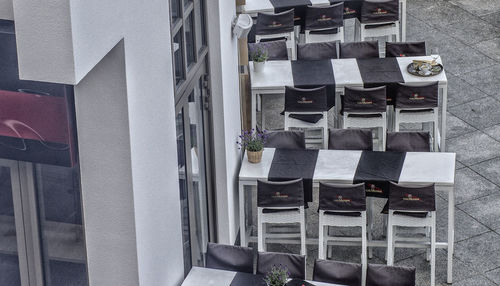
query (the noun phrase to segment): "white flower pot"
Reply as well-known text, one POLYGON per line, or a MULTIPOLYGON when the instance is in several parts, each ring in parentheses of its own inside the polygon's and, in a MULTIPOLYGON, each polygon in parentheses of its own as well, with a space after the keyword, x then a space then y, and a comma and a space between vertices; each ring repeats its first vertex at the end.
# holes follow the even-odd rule
POLYGON ((264 69, 265 67, 265 63, 267 62, 263 61, 265 62, 253 62, 254 70, 254 72, 262 72, 264 69))

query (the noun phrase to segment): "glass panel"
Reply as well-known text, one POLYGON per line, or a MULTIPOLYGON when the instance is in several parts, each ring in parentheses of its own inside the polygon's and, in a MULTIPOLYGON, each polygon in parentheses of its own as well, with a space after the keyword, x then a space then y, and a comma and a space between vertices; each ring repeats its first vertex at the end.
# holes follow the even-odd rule
POLYGON ((190 13, 190 14, 186 20, 186 24, 184 28, 185 30, 186 43, 187 63, 188 68, 189 68, 191 64, 195 63, 195 55, 196 51, 195 44, 195 33, 193 29, 194 27, 194 13, 190 13))
POLYGON ((9 167, 0 166, 0 285, 20 286, 21 285, 17 243, 16 229, 14 213, 14 206, 13 202, 11 172, 9 167))
POLYGON ((197 52, 199 53, 203 47, 204 46, 206 46, 205 20, 205 7, 204 0, 197 0, 199 1, 195 1, 195 12, 196 20, 195 18, 196 32, 195 34, 196 38, 196 45, 198 48, 197 52))
POLYGON ((185 9, 194 1, 192 0, 182 0, 184 1, 184 5, 185 9))
POLYGON ((183 47, 182 32, 182 28, 176 35, 174 38, 174 45, 173 43, 174 53, 175 71, 176 85, 177 85, 185 79, 185 73, 183 55, 183 47))
POLYGON ((186 173, 186 160, 185 143, 184 126, 183 113, 181 110, 176 117, 176 131, 177 143, 178 163, 179 181, 179 185, 181 204, 182 233, 183 248, 184 258, 184 264, 185 274, 187 274, 191 268, 192 263, 191 260, 190 228, 189 208, 188 199, 188 191, 186 173))
POLYGON ((171 0, 171 11, 172 23, 174 23, 176 19, 181 18, 181 6, 180 1, 182 0, 171 0))
POLYGON ((88 285, 86 267, 86 254, 82 221, 81 198, 78 167, 70 168, 48 165, 37 164, 34 169, 38 205, 42 254, 42 260, 44 271, 45 285, 49 286, 70 285, 88 285))
POLYGON ((208 229, 207 206, 205 162, 205 152, 203 119, 201 79, 200 84, 196 86, 194 90, 189 97, 189 112, 191 144, 191 164, 193 201, 191 205, 194 207, 194 217, 195 229, 191 229, 192 239, 192 251, 193 265, 200 266, 204 266, 204 258, 203 253, 206 252, 205 248, 208 241, 208 229))

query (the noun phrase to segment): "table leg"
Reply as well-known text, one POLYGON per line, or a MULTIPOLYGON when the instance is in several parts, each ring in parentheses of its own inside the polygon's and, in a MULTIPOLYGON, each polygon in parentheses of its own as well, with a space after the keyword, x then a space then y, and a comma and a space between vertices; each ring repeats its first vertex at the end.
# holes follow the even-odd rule
POLYGON ((244 185, 240 180, 239 185, 239 206, 240 234, 240 245, 243 246, 247 246, 246 231, 245 209, 245 200, 244 185))
POLYGON ((256 129, 257 124, 256 120, 257 112, 256 107, 257 109, 256 103, 256 99, 258 95, 256 91, 252 90, 251 95, 251 128, 255 128, 256 129))
POLYGON ((446 136, 447 106, 447 84, 442 87, 442 100, 441 121, 441 127, 440 134, 441 138, 440 143, 440 149, 441 153, 446 151, 445 144, 446 136))
POLYGON ((455 212, 455 208, 454 210, 455 204, 454 191, 453 186, 448 192, 448 203, 449 201, 448 208, 448 234, 447 265, 447 283, 452 284, 452 276, 453 272, 452 268, 453 264, 454 242, 454 232, 455 212))

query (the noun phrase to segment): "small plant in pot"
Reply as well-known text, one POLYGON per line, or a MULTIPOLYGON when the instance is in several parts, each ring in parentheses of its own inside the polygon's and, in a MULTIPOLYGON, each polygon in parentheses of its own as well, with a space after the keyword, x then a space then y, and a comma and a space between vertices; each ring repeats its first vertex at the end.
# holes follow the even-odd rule
POLYGON ((267 130, 259 131, 255 131, 253 128, 249 131, 243 130, 241 135, 239 135, 239 141, 237 143, 241 148, 247 150, 247 158, 250 163, 258 163, 261 161, 263 149, 267 138, 267 130))
POLYGON ((268 58, 268 52, 260 48, 257 48, 251 55, 251 59, 253 63, 255 73, 256 72, 262 72, 265 67, 265 64, 268 58))
POLYGON ((268 286, 285 286, 289 279, 289 274, 288 269, 280 264, 279 266, 273 266, 271 270, 266 275, 264 279, 264 280, 268 286))

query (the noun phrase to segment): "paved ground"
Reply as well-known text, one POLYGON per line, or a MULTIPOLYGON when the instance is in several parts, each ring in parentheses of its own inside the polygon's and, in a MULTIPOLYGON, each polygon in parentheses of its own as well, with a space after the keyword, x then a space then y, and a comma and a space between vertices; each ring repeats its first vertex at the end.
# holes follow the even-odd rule
MULTIPOLYGON (((457 152, 456 195, 456 238, 454 264, 454 285, 474 285, 481 286, 500 285, 500 64, 500 0, 408 0, 408 41, 420 41, 425 40, 429 51, 437 47, 444 63, 449 82, 447 151, 457 152)), ((417 285, 429 285, 430 266, 425 260, 424 251, 405 249, 396 249, 396 265, 413 265, 417 267, 417 285)), ((278 97, 267 100, 264 104, 275 108, 265 116, 270 128, 282 128, 282 120, 276 111, 282 108, 282 100, 278 97)), ((446 236, 447 207, 446 196, 438 193, 439 222, 438 239, 446 236)), ((359 262, 360 251, 356 248, 336 247, 333 259, 359 262)), ((437 250, 437 285, 446 285, 446 251, 437 250)), ((317 235, 317 222, 316 205, 309 209, 308 231, 311 236, 317 235)), ((370 263, 385 263, 383 250, 376 250, 370 263)), ((317 247, 308 247, 309 271, 317 254, 317 247)), ((284 247, 290 251, 296 251, 297 247, 273 245, 269 250, 278 250, 284 247)), ((377 236, 381 235, 381 217, 378 218, 377 236)), ((380 208, 383 202, 378 202, 380 208)))

